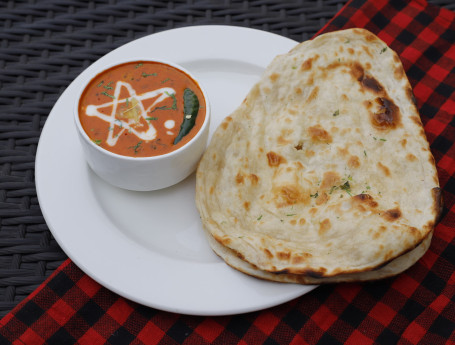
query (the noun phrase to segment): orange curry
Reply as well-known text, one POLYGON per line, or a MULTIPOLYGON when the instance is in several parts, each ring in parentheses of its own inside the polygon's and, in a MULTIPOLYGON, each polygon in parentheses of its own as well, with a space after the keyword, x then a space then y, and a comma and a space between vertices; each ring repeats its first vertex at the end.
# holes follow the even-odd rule
POLYGON ((120 155, 136 157, 145 157, 161 155, 174 151, 192 139, 200 129, 204 121, 206 105, 202 92, 196 81, 185 73, 171 66, 156 62, 136 61, 115 66, 97 75, 88 85, 82 94, 78 107, 81 124, 87 134, 94 143, 107 150, 120 155))

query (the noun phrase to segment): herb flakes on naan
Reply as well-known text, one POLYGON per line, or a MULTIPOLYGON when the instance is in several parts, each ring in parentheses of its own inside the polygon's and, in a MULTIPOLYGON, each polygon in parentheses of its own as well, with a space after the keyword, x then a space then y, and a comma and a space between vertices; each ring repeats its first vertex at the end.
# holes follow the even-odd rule
POLYGON ((217 129, 198 167, 196 181, 196 202, 208 240, 213 250, 230 265, 250 275, 270 280, 308 284, 327 282, 379 279, 402 272, 416 262, 429 247, 433 230, 441 208, 441 194, 435 166, 410 86, 399 58, 383 41, 365 29, 351 29, 326 34, 298 45, 288 53, 275 58, 241 104, 217 129))

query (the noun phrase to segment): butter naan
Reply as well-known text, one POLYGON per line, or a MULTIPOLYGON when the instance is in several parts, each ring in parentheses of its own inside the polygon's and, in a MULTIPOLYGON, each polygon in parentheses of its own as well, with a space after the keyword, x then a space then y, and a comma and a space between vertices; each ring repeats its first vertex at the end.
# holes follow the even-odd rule
POLYGON ((306 284, 377 279, 400 273, 416 262, 429 247, 433 230, 442 206, 441 195, 437 173, 408 79, 397 54, 375 35, 363 29, 351 29, 325 34, 298 45, 288 53, 275 58, 241 104, 217 129, 198 167, 196 179, 196 202, 210 245, 228 264, 248 274, 265 279, 306 284))

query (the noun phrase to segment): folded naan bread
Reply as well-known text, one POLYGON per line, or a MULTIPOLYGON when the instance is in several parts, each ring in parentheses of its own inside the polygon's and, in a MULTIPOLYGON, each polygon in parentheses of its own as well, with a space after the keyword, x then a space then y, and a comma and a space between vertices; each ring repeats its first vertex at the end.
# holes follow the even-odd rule
POLYGON ((288 53, 275 58, 238 108, 224 120, 214 134, 197 170, 196 202, 208 240, 213 250, 230 265, 248 274, 270 280, 308 284, 327 282, 356 281, 384 278, 402 272, 416 262, 429 247, 433 230, 442 206, 441 195, 435 164, 427 142, 411 88, 399 58, 384 42, 368 31, 361 29, 350 29, 326 34, 298 45, 288 53))

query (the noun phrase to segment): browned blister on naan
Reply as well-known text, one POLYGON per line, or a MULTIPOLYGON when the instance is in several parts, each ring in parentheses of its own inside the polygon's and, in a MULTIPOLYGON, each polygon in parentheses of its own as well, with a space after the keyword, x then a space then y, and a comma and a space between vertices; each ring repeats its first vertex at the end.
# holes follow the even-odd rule
POLYGON ((322 35, 298 45, 288 53, 275 58, 241 104, 217 129, 197 171, 196 202, 208 240, 212 247, 228 264, 250 275, 271 280, 308 284, 328 282, 379 279, 396 274, 406 269, 422 256, 430 245, 432 232, 441 208, 441 196, 435 164, 428 145, 411 88, 399 58, 384 42, 368 31, 361 29, 351 29, 322 35))

